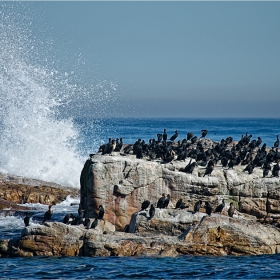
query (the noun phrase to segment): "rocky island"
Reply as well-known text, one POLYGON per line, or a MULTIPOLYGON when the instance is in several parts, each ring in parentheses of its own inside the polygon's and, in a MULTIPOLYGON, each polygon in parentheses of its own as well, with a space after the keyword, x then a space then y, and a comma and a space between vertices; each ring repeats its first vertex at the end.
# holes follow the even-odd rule
POLYGON ((90 155, 82 170, 80 180, 80 204, 84 212, 84 225, 70 225, 59 222, 46 222, 41 225, 32 225, 23 229, 21 238, 12 240, 6 239, 0 241, 0 253, 1 257, 22 256, 176 256, 185 254, 202 255, 243 255, 274 254, 280 252, 280 239, 279 222, 280 216, 279 197, 280 193, 279 164, 280 157, 277 147, 269 149, 246 135, 240 141, 234 143, 228 139, 217 142, 202 137, 193 141, 189 138, 184 141, 151 141, 148 145, 139 140, 133 145, 123 145, 118 149, 115 140, 100 148, 98 153, 90 155), (169 199, 167 207, 159 207, 158 202, 161 196, 165 199, 169 199), (103 219, 98 219, 100 204, 106 209, 103 219), (180 198, 183 204, 177 206, 180 198), (195 209, 199 202, 201 208, 195 209), (150 211, 153 204, 155 211, 150 211), (147 207, 142 205, 148 201, 147 207))

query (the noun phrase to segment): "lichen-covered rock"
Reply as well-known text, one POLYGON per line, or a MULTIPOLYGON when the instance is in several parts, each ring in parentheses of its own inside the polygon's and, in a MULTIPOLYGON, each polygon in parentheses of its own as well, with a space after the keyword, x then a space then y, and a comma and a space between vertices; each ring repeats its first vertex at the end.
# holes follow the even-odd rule
POLYGON ((0 174, 0 210, 6 208, 11 208, 7 207, 7 203, 12 206, 14 210, 19 209, 15 204, 33 203, 50 204, 56 204, 61 202, 65 200, 67 196, 79 197, 79 189, 71 188, 63 186, 57 185, 57 184, 33 179, 29 179, 17 176, 13 176, 5 174, 0 174))
POLYGON ((135 233, 131 233, 108 231, 103 231, 104 227, 111 228, 108 221, 99 223, 96 229, 87 229, 82 226, 72 226, 57 222, 29 226, 22 231, 22 238, 14 240, 0 240, 0 257, 19 256, 23 257, 38 256, 149 256, 167 256, 172 257, 185 254, 202 255, 247 255, 274 254, 280 252, 280 233, 278 229, 270 226, 265 226, 255 221, 228 217, 224 215, 214 214, 210 216, 200 213, 195 214, 178 210, 171 211, 164 209, 163 213, 150 220, 139 212, 139 226, 140 230, 135 233))
POLYGON ((278 177, 262 178, 262 168, 255 168, 252 175, 243 171, 245 166, 235 166, 233 170, 224 169, 218 164, 210 176, 203 176, 205 171, 205 167, 199 166, 195 168, 193 174, 187 174, 181 171, 191 159, 184 161, 174 161, 171 163, 163 164, 158 160, 151 161, 144 159, 136 159, 134 155, 126 155, 113 152, 113 156, 97 154, 88 159, 82 172, 81 181, 81 204, 83 208, 88 210, 89 217, 94 217, 98 211, 98 206, 101 204, 105 206, 105 218, 115 225, 117 230, 122 230, 129 222, 132 214, 141 209, 141 205, 144 200, 148 200, 155 205, 162 193, 171 194, 171 200, 169 208, 173 208, 178 199, 182 197, 186 203, 190 210, 192 210, 196 201, 200 199, 209 201, 214 209, 221 203, 222 198, 225 198, 226 204, 223 213, 227 215, 227 210, 230 202, 233 202, 236 209, 243 213, 251 215, 260 219, 264 219, 267 215, 266 207, 267 195, 271 206, 271 213, 280 214, 280 206, 278 202, 280 195, 280 180, 278 177))

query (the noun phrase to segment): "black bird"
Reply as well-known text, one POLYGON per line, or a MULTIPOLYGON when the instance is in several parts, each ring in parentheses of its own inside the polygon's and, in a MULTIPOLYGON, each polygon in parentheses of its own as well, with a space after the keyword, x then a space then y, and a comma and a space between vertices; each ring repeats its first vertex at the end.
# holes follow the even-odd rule
POLYGON ((43 223, 46 221, 51 220, 51 219, 53 212, 52 205, 49 205, 49 210, 45 212, 44 216, 43 223))
POLYGON ((201 130, 201 132, 202 134, 200 138, 204 138, 207 134, 209 132, 205 129, 201 130))
POLYGON ((170 138, 171 141, 174 141, 178 136, 178 130, 176 130, 174 134, 174 136, 173 134, 170 138))
POLYGON ((194 135, 194 133, 192 132, 188 132, 187 135, 187 140, 190 140, 194 135))
POLYGON ((215 211, 213 212, 218 213, 220 213, 220 215, 225 205, 225 203, 224 199, 222 199, 222 203, 216 207, 215 211))
POLYGON ((200 200, 196 202, 194 206, 194 212, 193 213, 199 212, 202 202, 201 200, 200 200))
POLYGON ((268 198, 270 193, 268 191, 267 195, 266 206, 267 217, 268 215, 271 211, 271 203, 268 198))
POLYGON ((279 177, 279 173, 280 167, 279 166, 279 162, 278 162, 273 166, 272 173, 272 177, 279 177))
POLYGON ((151 204, 149 212, 149 219, 152 219, 155 215, 155 208, 153 204, 151 204))
POLYGON ((191 163, 191 159, 190 161, 183 170, 183 172, 187 173, 192 174, 192 173, 194 169, 196 165, 197 167, 197 163, 195 162, 191 163))
POLYGON ((214 166, 213 165, 209 165, 211 166, 206 167, 205 173, 204 173, 203 177, 207 175, 210 176, 213 170, 214 170, 214 166))
POLYGON ((277 135, 276 138, 277 139, 274 144, 274 148, 278 148, 279 146, 279 135, 277 135))
POLYGON ((158 200, 157 204, 157 208, 163 209, 162 208, 164 207, 165 195, 164 193, 163 193, 161 198, 158 200))
POLYGON ((163 136, 163 141, 167 141, 167 136, 166 129, 164 129, 163 136))
POLYGON ((158 143, 160 143, 162 141, 163 137, 163 135, 159 133, 157 135, 158 139, 158 143))
POLYGON ((66 224, 71 224, 74 219, 75 218, 73 214, 72 213, 70 214, 66 214, 63 220, 63 223, 66 224))
POLYGON ((170 196, 171 195, 167 194, 167 197, 164 202, 163 208, 167 208, 170 201, 170 196))
POLYGON ((243 172, 248 171, 249 174, 252 174, 253 173, 254 165, 252 161, 245 167, 245 170, 244 168, 243 172))
POLYGON ((265 162, 263 166, 263 177, 264 177, 268 176, 269 172, 271 169, 271 163, 267 162, 265 162))
POLYGON ((198 138, 197 136, 193 136, 190 140, 192 144, 195 144, 197 142, 198 138))
POLYGON ((150 201, 149 200, 146 200, 142 203, 141 207, 141 211, 145 210, 149 207, 150 203, 150 201))
POLYGON ((101 219, 99 220, 103 219, 103 218, 105 211, 103 206, 101 205, 99 205, 99 208, 98 219, 101 219))
POLYGON ((128 145, 123 149, 125 150, 123 150, 125 154, 129 154, 131 150, 132 152, 133 148, 133 145, 128 145))
POLYGON ((228 215, 229 217, 233 217, 233 216, 235 209, 232 201, 230 204, 230 206, 228 210, 228 215))
POLYGON ((98 218, 96 217, 91 226, 91 228, 95 229, 98 224, 98 218))
POLYGON ((30 215, 28 212, 24 218, 24 222, 26 227, 29 226, 30 220, 30 215))
POLYGON ((178 208, 181 209, 185 209, 186 208, 185 203, 184 203, 182 198, 181 198, 177 201, 176 206, 175 208, 178 209, 178 208))
POLYGON ((75 224, 78 225, 85 223, 84 222, 84 212, 86 211, 82 210, 80 215, 77 215, 79 216, 75 218, 75 224))
POLYGON ((207 201, 206 200, 205 205, 206 213, 210 216, 211 216, 212 210, 211 204, 207 201))

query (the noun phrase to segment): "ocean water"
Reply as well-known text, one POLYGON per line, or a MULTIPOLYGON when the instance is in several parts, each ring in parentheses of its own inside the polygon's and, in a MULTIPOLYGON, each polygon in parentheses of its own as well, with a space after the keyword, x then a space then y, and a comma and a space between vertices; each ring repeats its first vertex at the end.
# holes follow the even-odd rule
MULTIPOLYGON (((252 140, 260 136, 265 144, 271 147, 280 131, 280 119, 148 119, 108 118, 108 103, 115 105, 116 85, 107 81, 99 81, 85 88, 71 80, 74 75, 71 71, 60 73, 48 59, 39 59, 42 50, 37 47, 43 45, 49 50, 49 45, 45 42, 38 42, 30 30, 28 19, 22 22, 14 8, 17 4, 1 2, 0 17, 0 109, 0 172, 49 181, 79 189, 79 176, 84 163, 90 153, 96 153, 100 145, 107 142, 109 138, 123 138, 126 144, 134 143, 139 138, 147 142, 166 128, 169 138, 177 129, 179 133, 178 140, 185 138, 187 133, 191 131, 199 137, 201 129, 208 129, 207 138, 218 141, 231 135, 234 141, 238 141, 246 132, 253 135, 252 140), (98 108, 91 117, 83 117, 80 113, 93 95, 98 108), (76 107, 72 111, 74 103, 76 107)), ((249 279, 280 278, 279 255, 268 256, 234 257, 199 257, 187 256, 175 258, 140 257, 124 258, 111 257, 107 258, 71 257, 67 258, 45 257, 0 259, 0 279, 139 279, 186 279, 190 278, 205 279, 249 279)), ((0 215, 0 238, 19 238, 24 225, 23 220, 24 212, 12 212, 2 211, 0 215)), ((66 213, 76 213, 79 199, 68 197, 64 202, 55 206, 53 220, 61 221, 66 213)), ((41 223, 47 206, 39 204, 30 204, 32 217, 31 224, 41 223)))

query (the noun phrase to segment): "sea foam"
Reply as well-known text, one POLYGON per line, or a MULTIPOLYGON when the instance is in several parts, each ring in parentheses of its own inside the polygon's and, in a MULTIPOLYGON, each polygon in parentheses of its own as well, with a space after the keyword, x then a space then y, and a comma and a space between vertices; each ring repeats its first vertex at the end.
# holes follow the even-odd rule
MULTIPOLYGON (((84 101, 89 96, 94 99, 93 93, 84 90, 71 80, 71 71, 61 73, 53 68, 47 57, 43 60, 42 47, 38 49, 38 45, 45 45, 49 53, 48 43, 37 39, 31 32, 32 21, 25 18, 21 21, 21 15, 15 10, 19 6, 9 3, 1 3, 0 16, 0 49, 0 106, 1 110, 0 121, 0 172, 13 174, 79 188, 79 177, 85 159, 78 150, 80 130, 75 126, 71 116, 71 106, 76 103, 80 93, 84 101), (63 115, 61 111, 69 113, 63 115), (46 64, 41 63, 46 60, 46 64)), ((105 97, 100 91, 99 96, 105 97)))

